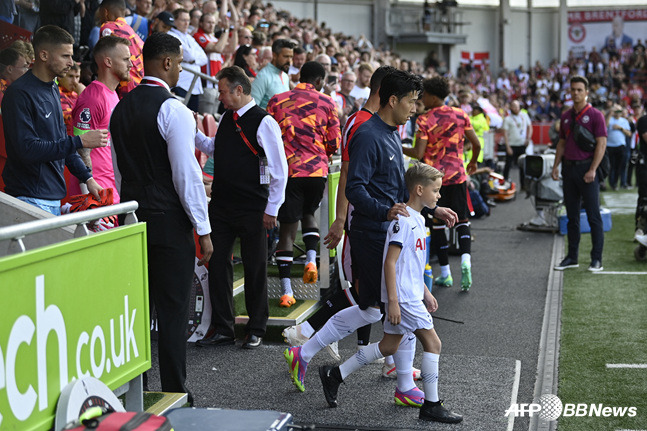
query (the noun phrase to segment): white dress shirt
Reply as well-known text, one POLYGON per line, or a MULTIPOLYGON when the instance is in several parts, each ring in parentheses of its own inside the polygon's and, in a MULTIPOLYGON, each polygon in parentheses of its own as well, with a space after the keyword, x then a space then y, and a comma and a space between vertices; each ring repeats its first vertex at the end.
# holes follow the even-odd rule
MULTIPOLYGON (((258 128, 256 137, 259 144, 263 149, 267 158, 270 175, 269 193, 268 200, 265 211, 266 215, 277 216, 280 207, 285 199, 285 188, 287 183, 288 167, 280 128, 277 122, 270 114, 263 118, 258 128)), ((215 138, 206 137, 202 132, 198 131, 195 137, 195 146, 200 150, 213 158, 215 144, 215 138)), ((240 117, 256 104, 253 98, 249 103, 236 111, 240 117)), ((212 187, 217 187, 216 183, 212 187)))
MULTIPOLYGON (((161 106, 157 118, 158 130, 167 144, 168 157, 171 165, 173 183, 182 205, 194 228, 198 235, 205 235, 211 233, 211 228, 208 216, 207 200, 202 179, 202 172, 199 164, 195 156, 195 137, 196 124, 192 112, 180 101, 173 97, 168 99, 161 106)), ((117 157, 113 146, 113 163, 115 174, 115 180, 118 191, 121 195, 121 182, 122 178, 118 168, 117 157)), ((144 79, 157 82, 161 84, 170 91, 168 84, 161 79, 145 75, 144 79)), ((143 85, 155 85, 153 84, 139 84, 143 85)))
MULTIPOLYGON (((201 72, 201 66, 208 64, 208 57, 202 48, 190 34, 181 32, 173 28, 167 33, 177 38, 182 42, 183 54, 182 70, 180 74, 177 86, 188 92, 192 81, 195 75, 187 70, 192 70, 197 72, 201 72)), ((192 91, 192 94, 203 94, 202 80, 198 77, 192 91)))

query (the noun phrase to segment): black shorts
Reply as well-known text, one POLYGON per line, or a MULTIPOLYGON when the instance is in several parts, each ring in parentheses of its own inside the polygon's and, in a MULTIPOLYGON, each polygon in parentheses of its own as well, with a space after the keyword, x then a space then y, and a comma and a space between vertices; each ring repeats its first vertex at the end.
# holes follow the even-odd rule
MULTIPOLYGON (((469 219, 469 210, 467 202, 467 184, 465 181, 464 183, 452 185, 443 185, 440 191, 441 197, 437 203, 440 207, 447 207, 456 212, 459 221, 465 221, 469 219)), ((438 222, 434 224, 440 225, 444 225, 444 222, 438 222)))
POLYGON ((313 215, 320 205, 325 187, 327 178, 321 177, 298 177, 288 179, 285 194, 285 200, 280 209, 278 215, 278 221, 286 223, 295 223, 303 219, 303 215, 313 215))
POLYGON ((357 302, 360 308, 364 310, 370 307, 381 305, 381 288, 383 261, 384 244, 386 239, 386 234, 356 230, 351 227, 350 242, 351 246, 352 271, 354 282, 354 287, 358 289, 359 295, 359 299, 357 302))

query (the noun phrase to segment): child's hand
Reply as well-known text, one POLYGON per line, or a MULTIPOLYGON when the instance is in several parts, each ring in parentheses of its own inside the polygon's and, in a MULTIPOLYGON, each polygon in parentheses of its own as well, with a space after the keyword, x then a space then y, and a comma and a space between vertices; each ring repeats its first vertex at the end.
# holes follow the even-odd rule
POLYGON ((399 304, 397 301, 389 301, 388 307, 389 309, 388 315, 388 319, 391 324, 396 325, 400 324, 401 320, 401 314, 399 304))
POLYGON ((436 299, 435 298, 432 294, 429 294, 429 297, 425 297, 425 301, 424 301, 428 311, 431 313, 435 312, 438 308, 438 304, 436 299))

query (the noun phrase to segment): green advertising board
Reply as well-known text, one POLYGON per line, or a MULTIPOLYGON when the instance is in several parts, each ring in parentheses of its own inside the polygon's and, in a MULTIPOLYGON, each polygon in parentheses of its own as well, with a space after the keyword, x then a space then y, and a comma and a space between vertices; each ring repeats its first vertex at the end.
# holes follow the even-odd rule
MULTIPOLYGON (((337 191, 339 183, 340 177, 340 172, 335 172, 328 175, 328 217, 329 222, 328 226, 332 225, 336 218, 336 205, 337 191)), ((330 258, 336 256, 336 249, 330 249, 329 252, 330 258)))
POLYGON ((150 368, 151 358, 145 224, 138 223, 5 257, 0 259, 0 393, 0 430, 46 430, 52 427, 58 396, 67 383, 80 377, 94 376, 113 390, 150 368))

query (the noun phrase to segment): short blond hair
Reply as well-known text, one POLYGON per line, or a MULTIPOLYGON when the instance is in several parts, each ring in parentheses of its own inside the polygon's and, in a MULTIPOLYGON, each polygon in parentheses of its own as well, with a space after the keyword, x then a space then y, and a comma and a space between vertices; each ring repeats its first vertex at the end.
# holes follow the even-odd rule
POLYGON ((404 178, 409 192, 412 192, 416 185, 421 185, 426 186, 438 179, 442 178, 445 175, 437 169, 425 163, 415 161, 406 172, 404 178))

